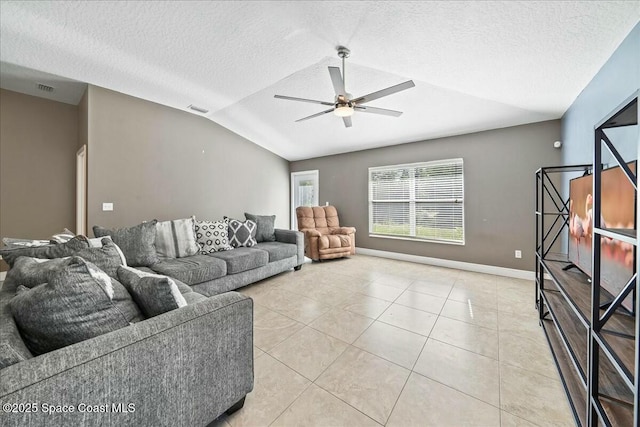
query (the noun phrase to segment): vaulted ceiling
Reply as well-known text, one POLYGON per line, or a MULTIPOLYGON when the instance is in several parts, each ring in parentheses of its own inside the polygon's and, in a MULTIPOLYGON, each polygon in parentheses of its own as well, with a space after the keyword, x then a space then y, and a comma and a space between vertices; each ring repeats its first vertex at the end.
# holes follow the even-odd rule
POLYGON ((0 60, 4 70, 24 67, 107 88, 183 110, 191 103, 209 110, 205 116, 288 160, 293 160, 559 118, 640 19, 639 1, 472 1, 468 2, 336 1, 290 1, 176 2, 165 1, 71 2, 52 1, 22 2, 0 1, 0 60), (347 91, 360 96, 412 78, 417 87, 371 102, 371 106, 404 111, 400 118, 355 113, 352 128, 345 128, 341 119, 331 114, 299 123, 294 120, 324 110, 322 106, 274 99, 274 94, 333 101, 333 89, 326 66, 341 64, 334 49, 341 44, 353 51, 347 62, 347 91))

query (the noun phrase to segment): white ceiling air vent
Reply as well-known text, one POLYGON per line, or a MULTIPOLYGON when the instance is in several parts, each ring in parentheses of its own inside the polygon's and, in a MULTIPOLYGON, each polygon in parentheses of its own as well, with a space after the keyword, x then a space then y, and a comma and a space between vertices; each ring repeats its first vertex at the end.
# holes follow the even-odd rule
POLYGON ((40 83, 36 83, 36 85, 37 89, 38 89, 45 92, 52 92, 56 89, 54 87, 40 83))
POLYGON ((210 111, 206 109, 201 107, 196 106, 192 104, 187 107, 187 108, 200 113, 205 114, 209 112, 210 111))

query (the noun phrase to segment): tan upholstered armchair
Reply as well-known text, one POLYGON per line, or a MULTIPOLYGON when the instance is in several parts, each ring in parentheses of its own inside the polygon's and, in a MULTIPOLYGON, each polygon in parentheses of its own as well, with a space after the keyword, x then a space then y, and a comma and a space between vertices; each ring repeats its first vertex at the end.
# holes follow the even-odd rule
POLYGON ((355 254, 355 235, 356 229, 353 227, 340 227, 337 211, 334 206, 318 206, 316 207, 300 207, 296 208, 298 230, 304 233, 305 247, 305 255, 313 260, 320 260, 338 258, 355 254))

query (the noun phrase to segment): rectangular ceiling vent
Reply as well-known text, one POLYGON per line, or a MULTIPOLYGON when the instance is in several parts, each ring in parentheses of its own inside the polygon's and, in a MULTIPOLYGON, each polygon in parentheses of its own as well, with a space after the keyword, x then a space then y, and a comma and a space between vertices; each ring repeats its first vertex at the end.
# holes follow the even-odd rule
POLYGON ((200 113, 205 114, 209 112, 210 111, 206 109, 201 107, 196 106, 192 104, 187 107, 192 110, 200 113))
POLYGON ((56 89, 54 87, 40 83, 36 83, 37 90, 38 89, 47 92, 52 92, 56 89))

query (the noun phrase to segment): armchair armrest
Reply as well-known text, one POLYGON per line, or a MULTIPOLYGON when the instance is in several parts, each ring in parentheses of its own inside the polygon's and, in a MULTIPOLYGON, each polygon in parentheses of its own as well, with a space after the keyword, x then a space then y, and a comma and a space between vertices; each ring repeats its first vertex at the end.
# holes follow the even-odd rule
POLYGON ((340 234, 344 235, 353 234, 357 231, 355 227, 340 227, 331 230, 331 234, 335 235, 336 234, 340 234))
POLYGON ((310 237, 319 237, 322 235, 318 230, 314 229, 301 229, 303 230, 299 230, 304 233, 305 236, 310 237))

